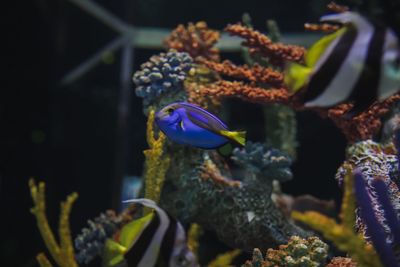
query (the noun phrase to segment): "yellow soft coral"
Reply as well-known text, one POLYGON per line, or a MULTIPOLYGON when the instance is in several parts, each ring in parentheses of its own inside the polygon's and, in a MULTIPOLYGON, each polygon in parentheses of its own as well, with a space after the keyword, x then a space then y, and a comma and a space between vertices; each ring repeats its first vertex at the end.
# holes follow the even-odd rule
POLYGON ((292 213, 292 217, 297 220, 307 224, 314 229, 321 232, 325 238, 331 241, 341 250, 346 252, 357 262, 359 267, 383 267, 373 247, 365 242, 364 238, 354 230, 355 216, 355 209, 354 182, 350 166, 346 166, 347 171, 345 177, 343 202, 340 216, 343 223, 338 224, 335 220, 327 217, 317 212, 310 211, 305 213, 295 212, 292 213))
MULTIPOLYGON (((145 189, 144 193, 146 198, 151 199, 158 203, 163 185, 165 180, 165 176, 169 166, 170 162, 170 157, 163 153, 163 147, 166 140, 166 136, 160 131, 157 140, 154 136, 154 130, 153 126, 155 117, 155 113, 154 109, 150 109, 147 124, 147 141, 150 148, 144 151, 145 157, 146 157, 144 178, 145 180, 145 189)), ((145 209, 147 214, 151 209, 145 209)))
POLYGON ((188 233, 188 238, 187 243, 188 247, 193 253, 196 257, 198 260, 198 253, 199 243, 199 239, 203 232, 202 228, 198 224, 194 223, 193 222, 190 226, 188 233))
MULTIPOLYGON (((57 243, 54 234, 49 225, 46 214, 45 193, 45 183, 41 182, 37 185, 33 179, 30 178, 29 185, 34 205, 31 209, 31 212, 35 215, 38 228, 49 252, 54 261, 61 267, 79 267, 75 260, 69 224, 69 215, 71 211, 71 207, 78 197, 78 193, 73 193, 67 197, 66 201, 61 203, 61 209, 59 223, 59 234, 60 244, 57 243)), ((41 253, 36 257, 41 267, 48 267, 52 266, 45 254, 41 253)))
POLYGON ((238 249, 234 249, 236 250, 229 251, 220 255, 217 256, 213 261, 208 264, 208 267, 234 267, 234 265, 231 265, 232 261, 239 255, 241 251, 238 249))

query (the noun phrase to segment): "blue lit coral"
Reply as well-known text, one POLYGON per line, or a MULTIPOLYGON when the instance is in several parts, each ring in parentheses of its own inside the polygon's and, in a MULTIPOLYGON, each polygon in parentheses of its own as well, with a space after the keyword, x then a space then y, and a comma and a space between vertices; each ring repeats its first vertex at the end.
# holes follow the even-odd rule
POLYGON ((143 98, 143 105, 146 107, 154 103, 157 99, 160 100, 160 96, 168 92, 175 92, 183 89, 183 83, 193 66, 193 60, 188 53, 175 51, 171 50, 171 51, 157 55, 151 57, 148 62, 143 63, 138 71, 134 74, 133 79, 136 86, 136 95, 143 98))

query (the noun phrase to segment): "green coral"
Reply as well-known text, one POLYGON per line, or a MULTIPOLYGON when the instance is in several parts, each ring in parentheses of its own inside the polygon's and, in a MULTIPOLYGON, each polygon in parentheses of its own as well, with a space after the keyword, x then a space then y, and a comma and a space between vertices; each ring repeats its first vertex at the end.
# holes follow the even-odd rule
POLYGON ((245 263, 242 267, 271 267, 275 266, 288 267, 313 267, 322 266, 325 264, 328 254, 328 245, 315 236, 304 239, 297 236, 292 236, 287 245, 280 245, 278 250, 268 249, 264 260, 260 250, 254 248, 252 260, 245 263))

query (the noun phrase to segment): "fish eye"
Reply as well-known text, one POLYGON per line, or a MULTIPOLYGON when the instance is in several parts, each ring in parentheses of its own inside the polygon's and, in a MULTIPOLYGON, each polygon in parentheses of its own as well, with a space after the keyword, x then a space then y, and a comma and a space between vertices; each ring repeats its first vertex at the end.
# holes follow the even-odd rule
POLYGON ((167 111, 167 112, 170 116, 174 111, 174 109, 172 108, 168 108, 167 111))

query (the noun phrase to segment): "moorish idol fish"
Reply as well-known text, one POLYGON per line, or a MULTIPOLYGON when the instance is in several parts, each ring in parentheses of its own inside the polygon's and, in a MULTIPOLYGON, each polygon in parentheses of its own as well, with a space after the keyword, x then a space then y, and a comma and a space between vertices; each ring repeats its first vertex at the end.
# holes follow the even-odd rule
POLYGON ((138 203, 155 210, 143 217, 124 225, 116 239, 107 239, 105 246, 105 255, 103 265, 107 267, 114 267, 123 265, 124 263, 129 267, 153 267, 160 263, 164 266, 173 267, 199 267, 193 254, 187 247, 185 231, 181 224, 159 207, 157 206, 155 202, 149 199, 131 199, 123 202, 138 203))
POLYGON ((177 143, 189 145, 205 149, 212 149, 220 147, 226 144, 230 141, 243 145, 245 144, 245 132, 230 131, 226 125, 219 118, 207 111, 195 105, 184 102, 179 102, 177 103, 173 103, 163 108, 158 112, 156 114, 155 120, 160 129, 168 138, 177 143))
POLYGON ((290 64, 285 71, 285 83, 294 93, 305 87, 304 100, 306 107, 330 107, 346 101, 354 101, 354 107, 351 112, 358 113, 368 107, 376 100, 381 101, 399 91, 400 85, 400 50, 398 39, 393 31, 387 27, 371 22, 364 17, 354 12, 345 12, 322 17, 321 21, 335 22, 342 23, 343 27, 332 34, 326 36, 319 40, 310 48, 305 57, 305 66, 294 63, 290 64))

